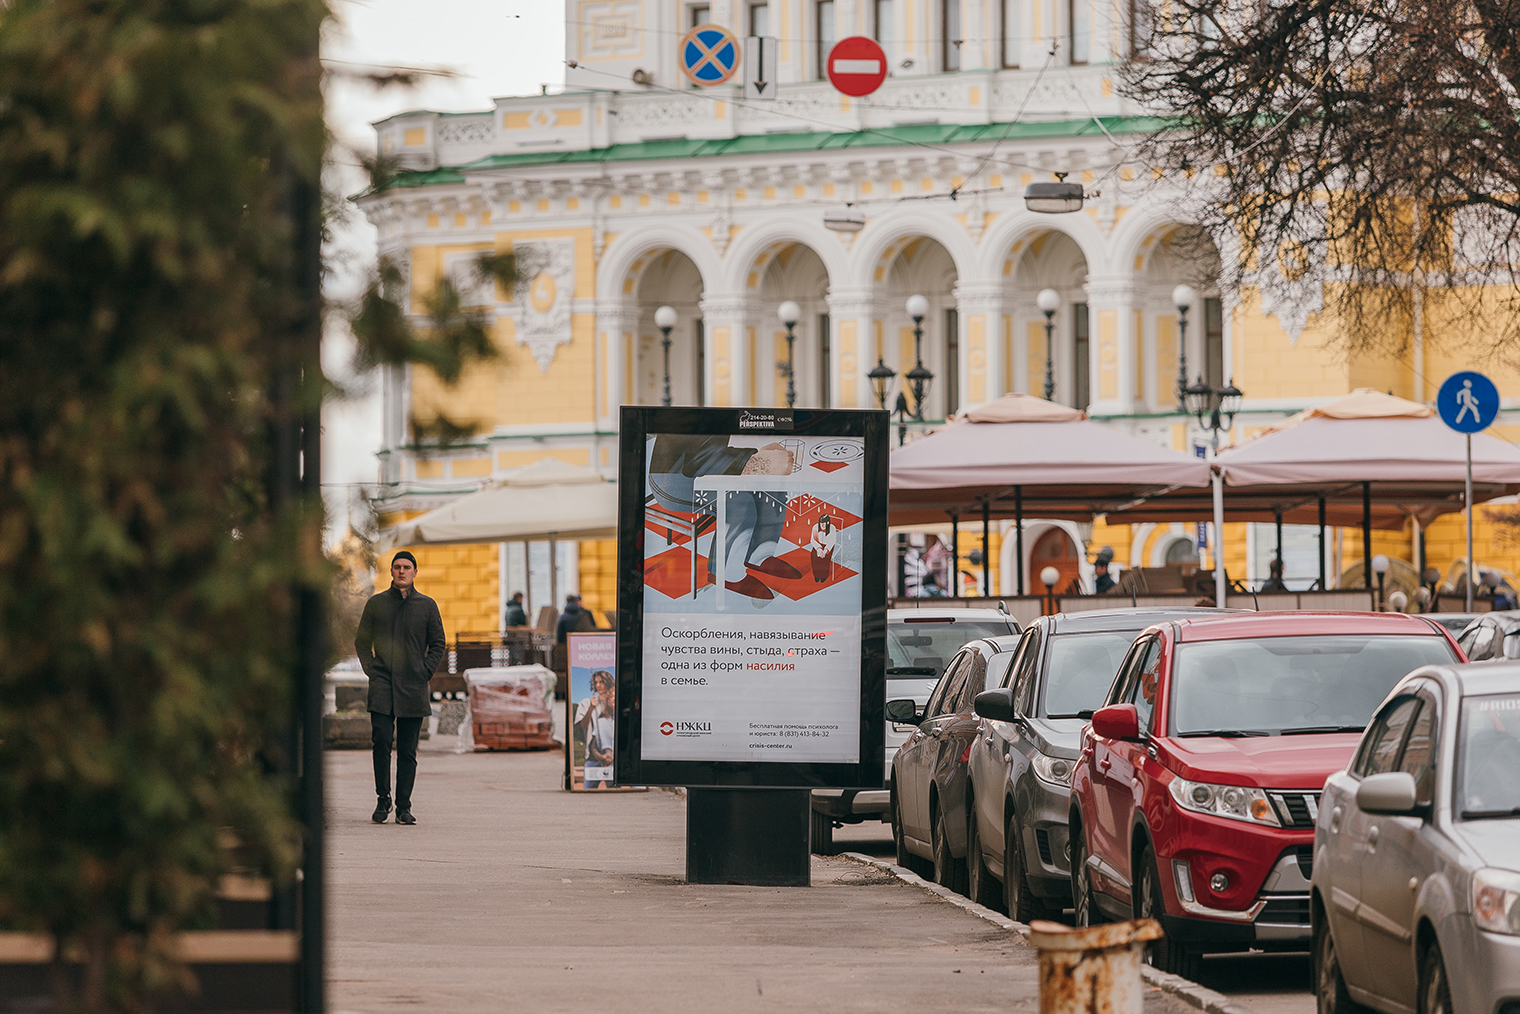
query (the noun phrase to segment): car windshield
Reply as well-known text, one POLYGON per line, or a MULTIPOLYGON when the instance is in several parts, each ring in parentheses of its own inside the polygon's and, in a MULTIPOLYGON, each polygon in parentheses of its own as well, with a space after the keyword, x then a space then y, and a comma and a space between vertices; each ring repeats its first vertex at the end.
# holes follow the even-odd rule
POLYGON ((1093 710, 1101 706, 1127 651, 1140 631, 1126 631, 1055 635, 1051 637, 1045 680, 1043 717, 1080 717, 1079 712, 1093 710))
POLYGON ((1455 660, 1444 638, 1424 636, 1313 635, 1189 643, 1178 648, 1171 689, 1174 736, 1220 734, 1237 731, 1277 734, 1362 730, 1395 682, 1412 670, 1426 664, 1450 663, 1455 660))
POLYGON ((1465 819, 1504 816, 1520 816, 1520 779, 1515 778, 1520 769, 1520 693, 1470 697, 1463 702, 1459 746, 1457 796, 1460 814, 1465 819))
POLYGON ((922 620, 888 620, 887 631, 889 676, 922 676, 936 678, 942 674, 947 663, 964 644, 980 638, 1006 636, 1015 632, 1011 624, 999 621, 926 619, 922 620))

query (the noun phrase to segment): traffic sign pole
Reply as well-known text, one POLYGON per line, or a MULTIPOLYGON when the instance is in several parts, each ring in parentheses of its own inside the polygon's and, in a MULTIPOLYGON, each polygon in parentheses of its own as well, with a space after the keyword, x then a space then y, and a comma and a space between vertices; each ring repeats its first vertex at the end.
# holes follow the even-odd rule
POLYGON ((1473 508, 1472 501, 1473 495, 1472 472, 1472 440, 1470 432, 1466 436, 1466 469, 1465 492, 1466 526, 1466 550, 1468 565, 1468 574, 1466 584, 1466 612, 1473 612, 1475 568, 1473 560, 1473 508))
POLYGON ((1475 371, 1461 371, 1447 378, 1440 387, 1436 400, 1437 411, 1445 424, 1466 436, 1465 510, 1466 516, 1466 548, 1467 566, 1465 603, 1468 613, 1474 609, 1474 584, 1478 577, 1473 544, 1472 434, 1484 430, 1496 420, 1501 403, 1497 388, 1489 378, 1475 371))

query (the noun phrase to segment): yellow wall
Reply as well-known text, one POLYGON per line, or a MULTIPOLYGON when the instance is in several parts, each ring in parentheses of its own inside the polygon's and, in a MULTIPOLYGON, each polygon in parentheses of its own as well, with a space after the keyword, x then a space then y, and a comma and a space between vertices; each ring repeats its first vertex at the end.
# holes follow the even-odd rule
POLYGON ((616 609, 617 578, 616 540, 582 541, 579 546, 579 583, 584 607, 593 611, 599 625, 605 625, 604 611, 616 609))

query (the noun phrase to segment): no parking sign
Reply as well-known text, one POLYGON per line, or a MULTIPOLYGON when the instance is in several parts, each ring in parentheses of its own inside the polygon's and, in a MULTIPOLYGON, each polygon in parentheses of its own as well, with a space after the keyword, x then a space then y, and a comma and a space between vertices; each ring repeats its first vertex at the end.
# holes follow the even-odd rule
POLYGON ((727 82, 737 70, 740 58, 740 48, 736 37, 719 25, 705 24, 694 28, 682 39, 679 49, 679 58, 682 71, 695 84, 706 86, 718 85, 727 82))

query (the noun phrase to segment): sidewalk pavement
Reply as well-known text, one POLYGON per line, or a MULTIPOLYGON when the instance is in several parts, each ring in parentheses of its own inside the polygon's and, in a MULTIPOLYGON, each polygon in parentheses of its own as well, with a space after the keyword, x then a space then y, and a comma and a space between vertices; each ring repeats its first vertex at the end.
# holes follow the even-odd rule
MULTIPOLYGON (((852 860, 814 858, 812 889, 688 885, 684 881, 684 801, 672 792, 572 794, 559 789, 563 754, 422 754, 413 804, 418 826, 371 823, 374 800, 368 751, 337 751, 327 754, 330 1010, 344 1014, 420 1009, 443 1012, 549 1012, 946 1011, 1037 1011, 1037 955, 1013 935, 922 890, 852 860)), ((1145 1014, 1184 1014, 1193 1008, 1148 989, 1145 1014)))

